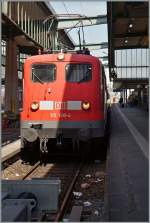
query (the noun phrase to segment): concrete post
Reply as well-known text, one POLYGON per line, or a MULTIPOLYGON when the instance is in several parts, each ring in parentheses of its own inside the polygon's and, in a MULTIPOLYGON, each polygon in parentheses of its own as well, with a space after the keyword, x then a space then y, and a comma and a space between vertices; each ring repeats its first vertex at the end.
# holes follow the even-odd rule
POLYGON ((125 89, 125 99, 126 103, 125 101, 127 107, 127 89, 125 89))
POLYGON ((123 102, 125 107, 126 101, 126 95, 125 97, 126 93, 126 89, 123 89, 123 102))
POLYGON ((122 89, 122 92, 123 102, 124 104, 124 89, 122 89))
POLYGON ((5 82, 5 111, 10 111, 16 114, 20 113, 19 112, 18 105, 18 78, 17 61, 17 48, 16 43, 13 39, 9 39, 7 42, 6 47, 6 65, 5 82))

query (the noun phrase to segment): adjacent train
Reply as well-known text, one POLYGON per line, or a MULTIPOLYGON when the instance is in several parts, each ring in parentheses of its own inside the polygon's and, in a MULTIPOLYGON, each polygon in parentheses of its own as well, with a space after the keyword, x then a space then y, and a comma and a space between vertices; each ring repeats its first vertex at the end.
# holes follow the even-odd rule
POLYGON ((57 146, 62 146, 67 143, 71 142, 74 148, 77 146, 80 150, 80 142, 95 141, 101 139, 105 136, 107 119, 107 104, 108 94, 104 69, 100 60, 93 56, 85 54, 82 52, 78 53, 62 52, 57 52, 55 53, 38 55, 27 58, 24 65, 24 81, 23 106, 23 110, 21 113, 21 135, 22 147, 21 152, 23 157, 35 156, 35 154, 41 156, 50 152, 52 146, 47 146, 52 142, 57 146))

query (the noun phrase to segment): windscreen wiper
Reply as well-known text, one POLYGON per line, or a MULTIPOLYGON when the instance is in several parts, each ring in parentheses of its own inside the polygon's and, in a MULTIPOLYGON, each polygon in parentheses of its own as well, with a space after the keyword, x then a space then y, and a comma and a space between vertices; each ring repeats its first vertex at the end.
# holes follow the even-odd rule
POLYGON ((32 74, 43 84, 45 83, 32 71, 32 74))

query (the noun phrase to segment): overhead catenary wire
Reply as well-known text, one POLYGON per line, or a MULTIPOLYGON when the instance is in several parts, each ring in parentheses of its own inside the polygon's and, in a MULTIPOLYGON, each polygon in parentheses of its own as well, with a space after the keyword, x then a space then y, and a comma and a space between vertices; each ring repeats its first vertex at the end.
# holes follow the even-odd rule
POLYGON ((65 3, 64 2, 63 0, 62 3, 68 15, 70 14, 67 8, 65 3))
MULTIPOLYGON (((48 29, 49 33, 51 29, 53 25, 53 24, 58 17, 67 17, 67 16, 71 18, 72 17, 78 17, 79 19, 79 20, 76 24, 72 21, 71 21, 73 25, 72 27, 68 28, 69 30, 62 35, 68 34, 73 28, 77 28, 79 24, 81 24, 82 30, 80 29, 80 41, 81 39, 81 31, 82 31, 82 35, 83 47, 85 44, 85 36, 83 27, 84 25, 82 19, 82 18, 86 18, 88 16, 84 16, 79 14, 70 14, 70 13, 64 1, 60 2, 62 3, 65 10, 67 14, 59 14, 51 15, 46 18, 43 23, 44 24, 50 19, 51 19, 51 23, 48 29)), ((58 45, 56 46, 60 45, 64 45, 63 43, 61 44, 61 40, 63 40, 63 37, 60 37, 61 36, 57 34, 57 43, 58 45)), ((92 22, 90 18, 87 18, 90 22, 92 25, 92 22)), ((82 8, 83 9, 82 5, 81 5, 81 1, 80 4, 81 6, 80 9, 82 8)), ((59 31, 58 27, 57 29, 56 28, 57 32, 59 31)))
POLYGON ((80 1, 80 7, 81 5, 80 11, 81 9, 81 15, 83 12, 83 8, 82 1, 80 1))
MULTIPOLYGON (((65 32, 67 33, 64 33, 62 37, 63 37, 71 31, 72 29, 77 28, 78 28, 77 25, 81 23, 80 19, 74 26, 69 29, 67 29, 69 30, 65 32)), ((58 39, 61 40, 60 36, 58 39)), ((78 33, 78 31, 76 32, 78 33)), ((80 34, 78 34, 78 35, 79 35, 80 34)), ((63 43, 63 45, 64 45, 64 44, 63 43)))
POLYGON ((83 21, 81 21, 82 27, 82 32, 83 42, 83 46, 85 46, 85 38, 83 26, 83 21))
MULTIPOLYGON (((63 0, 62 3, 69 17, 71 17, 71 15, 69 11, 66 6, 65 2, 63 0)), ((67 31, 66 35, 67 34, 73 29, 71 27, 71 30, 67 31)), ((72 21, 73 27, 75 26, 73 22, 72 21)), ((62 39, 58 38, 60 39, 56 41, 58 41, 62 39)))
MULTIPOLYGON (((85 38, 83 26, 83 22, 81 18, 80 20, 82 29, 82 37, 83 47, 85 44, 85 38)), ((68 9, 67 9, 66 5, 64 1, 62 1, 62 3, 65 9, 69 16, 69 14, 70 14, 68 9)), ((78 31, 77 30, 79 37, 80 35, 79 39, 80 43, 79 42, 80 45, 80 49, 81 47, 81 40, 80 31, 80 27, 78 31)), ((80 9, 80 11, 82 7, 82 9, 83 11, 83 9, 81 2, 80 0, 80 7, 81 5, 80 9)), ((74 28, 75 28, 77 24, 75 26, 73 22, 72 21, 73 27, 74 28)), ((82 15, 83 12, 82 10, 81 12, 82 15)), ((72 29, 71 27, 71 29, 70 32, 72 29)))
POLYGON ((79 47, 81 51, 81 43, 80 30, 80 26, 78 31, 79 43, 79 47))
MULTIPOLYGON (((82 29, 82 34, 83 42, 83 46, 85 46, 85 35, 83 25, 83 20, 81 20, 81 23, 82 27, 81 25, 82 29)), ((83 10, 84 12, 82 2, 80 0, 80 7, 81 5, 80 10, 82 15, 83 14, 83 10)))
MULTIPOLYGON (((66 6, 65 2, 63 0, 62 3, 69 17, 70 17, 70 13, 66 6)), ((74 27, 74 23, 72 21, 72 23, 74 27)))

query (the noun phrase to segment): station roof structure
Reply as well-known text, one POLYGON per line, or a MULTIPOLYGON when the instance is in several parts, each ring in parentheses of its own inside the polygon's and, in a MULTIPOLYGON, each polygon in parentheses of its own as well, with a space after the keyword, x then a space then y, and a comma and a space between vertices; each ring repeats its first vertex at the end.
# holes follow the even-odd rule
MULTIPOLYGON (((26 23, 27 25, 28 23, 28 19, 27 16, 23 15, 22 12, 23 11, 19 11, 17 7, 18 7, 17 4, 24 4, 24 7, 29 11, 31 7, 30 7, 28 3, 23 2, 25 3, 19 2, 21 3, 16 3, 13 5, 8 6, 4 1, 2 9, 2 39, 6 41, 8 39, 11 37, 14 38, 18 46, 21 53, 30 54, 37 54, 37 49, 41 48, 42 50, 43 46, 40 42, 35 40, 37 38, 34 38, 28 34, 25 30, 21 28, 18 18, 22 18, 22 16, 26 17, 26 23)), ((46 2, 33 2, 29 4, 35 4, 36 3, 35 8, 32 6, 32 10, 34 8, 34 12, 32 11, 33 22, 35 23, 39 21, 44 21, 49 15, 53 15, 54 11, 46 2)), ((74 48, 74 44, 71 38, 66 32, 66 31, 62 29, 59 33, 62 38, 60 39, 62 40, 72 49, 74 48)), ((32 25, 30 22, 30 29, 32 28, 31 25, 32 25)), ((43 28, 44 32, 45 30, 44 25, 43 28)), ((28 28, 29 30, 28 25, 27 26, 27 30, 28 28)), ((33 28, 33 32, 35 32, 34 30, 33 28)))
POLYGON ((108 48, 109 66, 110 78, 112 78, 111 74, 113 69, 115 65, 115 50, 132 49, 144 48, 148 48, 149 43, 148 34, 148 1, 134 2, 126 2, 122 1, 124 2, 108 2, 107 5, 108 27, 108 48))

